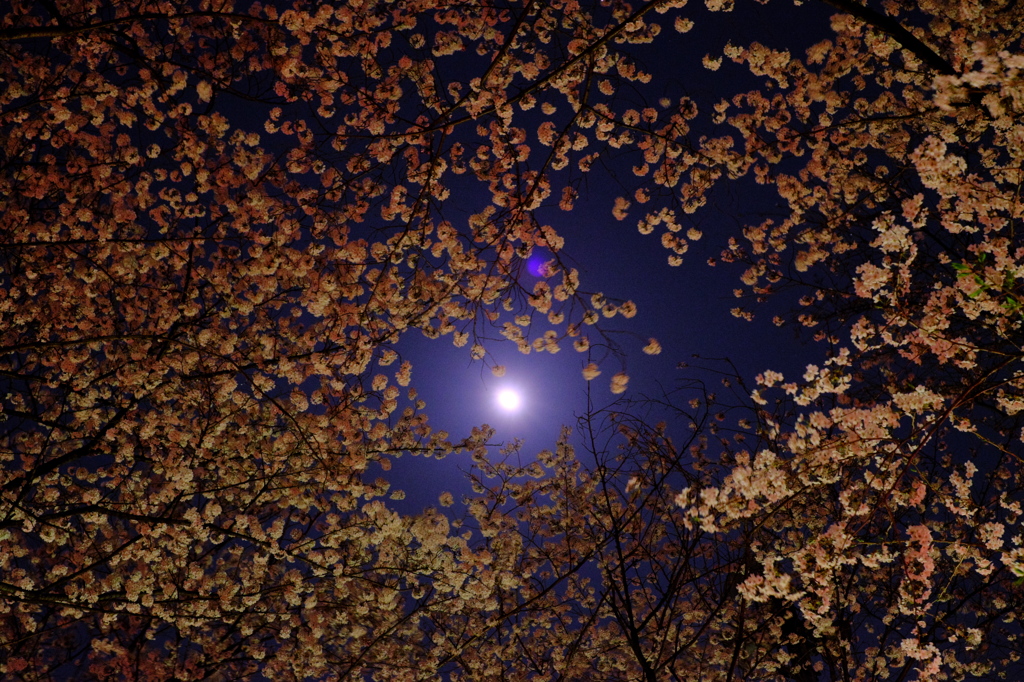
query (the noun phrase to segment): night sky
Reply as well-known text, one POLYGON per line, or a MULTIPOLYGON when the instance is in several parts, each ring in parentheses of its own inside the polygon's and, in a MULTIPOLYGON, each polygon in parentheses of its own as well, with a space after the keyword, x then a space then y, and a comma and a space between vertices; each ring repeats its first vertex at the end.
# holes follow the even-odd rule
MULTIPOLYGON (((719 256, 729 237, 779 208, 774 188, 756 185, 750 177, 720 184, 708 205, 690 217, 683 228, 696 227, 704 236, 691 244, 681 266, 671 267, 657 233, 642 236, 636 228, 638 210, 620 222, 612 216, 613 197, 631 194, 635 185, 630 170, 636 156, 614 157, 587 175, 574 211, 566 213, 553 206, 537 211, 565 240, 562 262, 580 271, 582 293, 602 292, 608 299, 631 300, 638 306, 635 317, 600 321, 607 338, 590 328, 591 350, 580 354, 565 340, 559 353, 534 352, 524 356, 494 330, 485 362, 471 360, 469 347, 455 348, 448 337, 429 341, 415 332, 404 337, 396 349, 413 364, 413 382, 434 428, 446 430, 455 442, 484 422, 496 430, 493 451, 517 438, 524 442, 518 457, 528 463, 540 449, 552 448, 563 426, 575 426, 590 404, 596 410, 631 401, 662 397, 683 383, 698 381, 715 390, 731 363, 747 383, 767 368, 795 377, 824 350, 792 326, 776 327, 771 318, 797 308, 796 297, 782 291, 761 305, 733 296, 745 265, 720 263, 719 256), (512 413, 498 405, 496 394, 505 387, 522 393, 522 407, 512 413), (610 376, 624 370, 630 377, 627 391, 619 397, 610 393, 610 376), (591 360, 600 364, 602 374, 587 384, 580 371, 591 360), (739 320, 729 311, 738 305, 756 311, 754 321, 739 320), (656 356, 641 352, 651 337, 657 339, 663 350, 656 356), (494 377, 487 367, 496 364, 507 367, 505 377, 494 377)), ((743 3, 742 12, 714 13, 695 8, 701 29, 681 35, 668 29, 652 44, 630 50, 653 76, 648 91, 635 96, 690 96, 704 112, 724 97, 761 85, 746 68, 725 60, 716 73, 702 67, 704 55, 721 55, 724 46, 754 40, 798 54, 811 44, 828 37, 831 9, 818 2, 801 5, 743 3)), ((436 502, 439 491, 469 491, 461 472, 472 468, 467 454, 450 456, 441 462, 406 456, 387 476, 394 487, 407 493, 402 509, 412 514, 436 502)), ((536 264, 551 254, 538 252, 523 264, 518 280, 529 290, 537 278, 536 264)), ((453 203, 473 204, 474 195, 453 196, 453 203)), ((686 428, 686 424, 670 424, 670 432, 686 428)), ((695 128, 690 135, 695 139, 706 132, 695 128)))

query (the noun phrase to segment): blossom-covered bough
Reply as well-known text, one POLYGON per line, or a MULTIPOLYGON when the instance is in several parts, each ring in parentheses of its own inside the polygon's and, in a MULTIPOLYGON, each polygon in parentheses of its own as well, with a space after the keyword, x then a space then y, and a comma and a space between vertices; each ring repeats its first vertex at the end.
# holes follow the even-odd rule
POLYGON ((4 143, 0 164, 2 435, 0 439, 0 581, 4 675, 15 677, 238 678, 248 676, 393 678, 463 654, 431 640, 419 621, 433 614, 486 613, 492 568, 437 514, 405 518, 389 507, 389 484, 365 473, 406 452, 432 456, 484 447, 486 428, 457 443, 430 429, 411 384, 411 368, 392 348, 405 333, 447 338, 482 359, 488 335, 513 339, 523 350, 554 351, 565 337, 586 349, 585 326, 633 307, 600 296, 600 310, 577 295, 578 274, 559 265, 560 237, 537 213, 552 193, 550 178, 587 144, 576 119, 597 51, 611 54, 611 40, 634 38, 630 10, 603 11, 596 24, 579 8, 536 3, 514 8, 442 3, 78 2, 12 2, 0 11, 0 121, 4 143), (556 256, 534 288, 523 291, 515 274, 538 245, 556 256), (535 118, 516 126, 512 107, 535 118))
MULTIPOLYGON (((785 602, 813 634, 815 669, 833 679, 956 679, 1019 674, 1022 557, 1021 370, 1024 319, 1020 303, 1024 245, 1019 236, 1023 150, 1020 10, 1012 5, 928 2, 905 10, 893 3, 877 10, 837 1, 832 38, 812 46, 802 58, 769 45, 727 46, 724 55, 763 79, 763 88, 724 99, 714 109, 720 133, 704 140, 700 159, 681 172, 702 180, 746 174, 775 187, 786 208, 782 216, 752 224, 723 251, 721 260, 744 263, 741 317, 753 317, 758 301, 796 291, 803 310, 775 322, 803 326, 822 346, 823 356, 799 378, 764 371, 752 397, 767 409, 783 398, 796 404, 790 418, 768 424, 775 446, 753 451, 721 481, 680 494, 679 503, 709 532, 755 523, 770 534, 752 545, 756 566, 737 589, 751 603, 785 602)), ((708 190, 702 188, 682 210, 697 210, 708 190)), ((666 161, 651 172, 666 174, 666 161)))
MULTIPOLYGON (((665 90, 635 56, 717 17, 683 2, 232 2, 228 0, 4 0, 0 15, 0 674, 11 679, 245 679, 595 679, 957 679, 1020 674, 1021 440, 1024 245, 1018 236, 1023 153, 1021 7, 964 1, 866 4, 833 0, 832 36, 797 56, 784 45, 732 44, 702 60, 708 68, 747 69, 761 85, 705 103, 665 90), (598 319, 634 315, 633 303, 579 291, 579 275, 565 263, 551 211, 575 209, 588 173, 615 163, 629 192, 610 205, 610 216, 658 235, 676 267, 702 233, 695 221, 724 182, 758 182, 777 191, 784 215, 724 236, 723 264, 743 263, 741 318, 773 295, 799 292, 800 311, 776 321, 805 327, 816 340, 803 378, 767 371, 718 418, 719 400, 699 390, 672 419, 696 429, 685 445, 635 411, 584 421, 591 466, 581 466, 568 437, 526 469, 487 460, 487 428, 458 441, 431 429, 395 345, 409 332, 447 338, 479 360, 501 336, 525 351, 589 350, 598 319), (458 449, 472 452, 482 472, 465 518, 435 510, 407 517, 395 512, 388 481, 367 475, 405 453, 438 457, 458 449), (531 290, 518 275, 532 251, 554 254, 531 290), (741 412, 745 421, 726 441, 724 420, 741 412)), ((626 373, 612 375, 612 392, 626 391, 626 373)), ((708 0, 707 10, 754 11, 708 0)))

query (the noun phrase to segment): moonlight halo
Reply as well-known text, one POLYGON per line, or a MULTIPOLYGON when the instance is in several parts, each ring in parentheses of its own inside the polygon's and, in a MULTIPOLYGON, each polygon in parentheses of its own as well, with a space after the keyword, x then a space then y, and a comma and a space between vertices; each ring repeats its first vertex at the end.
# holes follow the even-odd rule
POLYGON ((515 411, 520 408, 522 401, 519 392, 513 389, 507 388, 497 391, 496 400, 499 406, 506 411, 515 411))

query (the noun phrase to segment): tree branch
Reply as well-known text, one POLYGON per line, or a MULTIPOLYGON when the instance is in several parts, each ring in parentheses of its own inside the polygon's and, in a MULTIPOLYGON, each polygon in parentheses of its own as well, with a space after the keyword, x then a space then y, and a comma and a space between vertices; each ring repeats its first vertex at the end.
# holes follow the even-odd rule
POLYGON ((853 0, 820 0, 823 2, 845 13, 852 15, 894 39, 904 48, 912 52, 915 56, 934 70, 946 75, 958 75, 957 71, 942 57, 930 47, 915 36, 894 19, 858 3, 853 0))

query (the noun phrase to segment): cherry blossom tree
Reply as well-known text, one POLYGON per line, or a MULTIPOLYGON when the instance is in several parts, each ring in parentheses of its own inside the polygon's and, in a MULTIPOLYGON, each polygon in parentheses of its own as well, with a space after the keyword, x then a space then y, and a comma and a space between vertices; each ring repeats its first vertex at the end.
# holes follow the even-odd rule
POLYGON ((4 385, 0 519, 0 575, 3 673, 15 677, 239 678, 255 673, 285 677, 413 676, 428 646, 418 625, 421 612, 479 610, 488 582, 465 567, 473 552, 438 513, 403 518, 389 506, 389 483, 370 474, 402 455, 438 456, 484 446, 485 429, 456 442, 429 426, 411 382, 412 369, 392 348, 406 332, 446 337, 480 359, 492 325, 523 348, 554 351, 562 337, 583 341, 581 326, 619 311, 606 299, 599 313, 577 295, 578 274, 553 262, 536 288, 522 289, 516 273, 535 246, 559 253, 561 239, 536 213, 552 191, 547 176, 583 138, 551 110, 568 117, 589 74, 582 51, 594 55, 614 38, 641 39, 622 8, 593 19, 571 7, 337 3, 125 2, 14 2, 0 11, 2 288, 0 358, 4 385), (527 128, 513 125, 511 112, 534 104, 543 114, 527 128), (571 17, 573 41, 550 36, 571 17))
MULTIPOLYGON (((664 90, 638 55, 733 7, 731 2, 603 2, 232 2, 228 0, 5 0, 0 13, 0 417, 0 666, 11 679, 139 678, 499 679, 503 677, 641 679, 958 679, 1019 673, 1024 534, 1020 525, 1022 250, 1017 237, 1023 152, 1020 7, 962 0, 870 4, 833 0, 832 35, 804 50, 758 42, 728 45, 702 62, 758 82, 708 103, 664 90), (589 174, 613 161, 626 192, 609 207, 613 217, 659 235, 671 265, 681 266, 720 187, 755 181, 778 194, 780 215, 746 223, 713 264, 742 264, 739 317, 751 317, 768 298, 799 301, 798 311, 775 321, 808 330, 810 363, 801 379, 765 370, 739 398, 746 423, 727 445, 710 395, 673 418, 697 426, 684 445, 641 415, 613 418, 607 440, 597 413, 584 431, 592 462, 577 459, 568 436, 527 468, 489 460, 486 427, 463 438, 432 430, 396 343, 409 332, 448 340, 488 363, 488 344, 506 338, 525 352, 589 351, 600 319, 635 314, 634 304, 580 288, 548 209, 574 210, 589 174), (465 519, 442 509, 399 515, 386 473, 397 456, 441 457, 462 449, 481 469, 465 519), (554 255, 534 285, 519 275, 525 259, 540 248, 554 255)), ((624 393, 629 377, 615 371, 610 390, 624 393)))
MULTIPOLYGON (((670 262, 679 263, 679 216, 700 213, 721 183, 745 176, 778 190, 779 215, 750 222, 710 264, 743 263, 740 317, 753 318, 759 304, 771 299, 799 300, 799 310, 774 322, 804 328, 823 350, 801 378, 765 371, 751 396, 762 406, 791 399, 797 407, 789 418, 770 426, 774 445, 752 453, 717 484, 681 491, 678 502, 707 530, 727 531, 743 521, 774 530, 775 538, 752 546, 754 565, 738 589, 748 601, 768 605, 781 599, 819 643, 838 636, 851 638, 815 664, 833 679, 946 678, 1019 676, 1021 544, 1020 389, 1021 317, 1019 289, 1021 246, 1015 233, 1021 217, 1020 9, 1011 3, 886 3, 882 9, 834 1, 833 36, 796 55, 784 45, 726 45, 722 55, 708 55, 706 67, 721 70, 724 57, 761 80, 758 89, 729 95, 713 106, 711 131, 687 153, 673 157, 665 152, 683 141, 650 128, 638 143, 652 152, 634 196, 659 200, 642 208, 638 229, 649 233, 662 224, 670 262), (879 620, 847 635, 851 614, 867 611, 879 620)), ((622 218, 635 197, 618 200, 622 218)))

